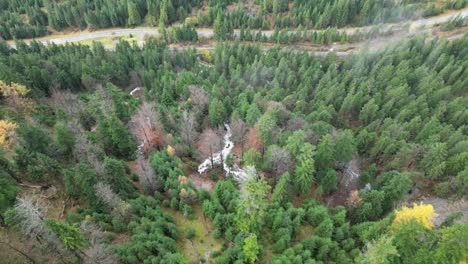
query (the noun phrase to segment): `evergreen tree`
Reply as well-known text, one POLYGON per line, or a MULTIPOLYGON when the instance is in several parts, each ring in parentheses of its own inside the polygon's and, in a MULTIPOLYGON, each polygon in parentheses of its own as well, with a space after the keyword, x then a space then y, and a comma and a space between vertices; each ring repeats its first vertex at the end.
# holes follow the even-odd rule
POLYGON ((226 30, 225 25, 223 22, 223 15, 220 11, 217 15, 215 20, 213 24, 213 29, 214 39, 218 41, 221 41, 226 39, 226 34, 227 34, 226 30))
POLYGON ((216 127, 222 124, 224 120, 225 112, 224 104, 219 100, 215 98, 210 102, 209 107, 209 117, 210 123, 212 127, 216 127))
POLYGON ((279 181, 275 187, 272 196, 272 200, 273 202, 277 202, 281 204, 287 201, 289 197, 291 190, 290 186, 291 184, 291 177, 288 171, 281 176, 281 177, 279 181))
POLYGON ((135 3, 133 2, 128 2, 128 20, 127 24, 130 26, 135 26, 141 24, 141 17, 137 7, 135 3))
POLYGON ((295 171, 295 184, 296 188, 300 193, 305 194, 310 190, 311 185, 314 180, 315 168, 314 163, 315 147, 308 143, 304 143, 301 148, 299 156, 297 158, 297 163, 295 171))
POLYGON ((107 154, 122 158, 129 158, 133 156, 136 149, 136 142, 132 135, 128 130, 122 123, 115 115, 110 115, 109 117, 103 118, 98 122, 97 130, 96 131, 99 142, 103 147, 107 154))

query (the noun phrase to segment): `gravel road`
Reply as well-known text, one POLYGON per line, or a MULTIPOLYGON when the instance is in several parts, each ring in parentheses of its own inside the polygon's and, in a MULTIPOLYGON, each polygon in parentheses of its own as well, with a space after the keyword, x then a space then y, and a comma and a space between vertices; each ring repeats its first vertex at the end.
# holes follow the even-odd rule
MULTIPOLYGON (((322 51, 308 51, 320 56, 323 56, 334 50, 338 56, 346 56, 353 52, 347 49, 355 49, 364 45, 373 46, 377 44, 383 44, 387 43, 391 40, 407 37, 414 35, 427 33, 429 29, 423 27, 436 25, 450 20, 458 16, 463 17, 468 16, 468 8, 440 16, 418 20, 403 22, 395 24, 386 24, 381 26, 381 31, 391 32, 400 30, 405 26, 409 25, 410 31, 394 36, 378 38, 374 40, 360 42, 342 45, 338 44, 331 45, 331 50, 322 51)), ((154 28, 112 28, 92 32, 86 31, 68 34, 63 36, 49 36, 35 39, 45 45, 54 43, 57 44, 64 44, 70 42, 76 42, 114 36, 116 37, 130 35, 138 36, 139 40, 143 42, 145 35, 158 35, 158 29, 154 28)), ((373 29, 373 26, 366 27, 338 29, 349 34, 354 34, 357 32, 367 32, 373 29)), ((208 28, 201 28, 196 30, 199 36, 208 38, 213 36, 213 30, 208 28)), ((270 36, 275 32, 271 31, 260 31, 266 36, 270 36)), ((447 38, 451 40, 459 38, 464 34, 460 34, 447 38)), ((16 46, 12 41, 9 46, 14 49, 16 46)), ((239 31, 235 30, 234 34, 239 36, 239 31)), ((294 45, 290 45, 289 49, 295 49, 294 45)), ((26 44, 32 40, 25 40, 26 44)), ((291 33, 296 32, 291 30, 291 33)))

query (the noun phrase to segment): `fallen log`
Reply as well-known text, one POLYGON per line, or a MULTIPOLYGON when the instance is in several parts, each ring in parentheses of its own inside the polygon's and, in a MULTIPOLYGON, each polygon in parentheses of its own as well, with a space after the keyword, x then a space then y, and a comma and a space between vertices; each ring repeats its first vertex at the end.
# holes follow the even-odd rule
POLYGON ((22 183, 18 183, 19 186, 29 188, 44 190, 46 190, 52 186, 50 185, 31 185, 22 183))

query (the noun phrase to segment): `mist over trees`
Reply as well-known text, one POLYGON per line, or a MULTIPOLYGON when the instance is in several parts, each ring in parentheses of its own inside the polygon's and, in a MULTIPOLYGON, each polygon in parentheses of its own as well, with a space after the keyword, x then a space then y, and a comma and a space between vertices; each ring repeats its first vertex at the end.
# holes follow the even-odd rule
MULTIPOLYGON (((231 42, 218 43, 213 51, 201 54, 194 49, 171 50, 167 43, 149 40, 142 47, 121 41, 110 51, 97 42, 90 46, 73 44, 45 46, 33 41, 30 46, 18 41, 17 49, 11 49, 0 39, 0 136, 0 223, 29 243, 34 261, 42 261, 40 252, 49 252, 64 262, 91 263, 185 263, 189 260, 181 244, 197 245, 203 238, 218 244, 208 256, 217 263, 307 263, 440 262, 457 263, 466 258, 467 223, 459 223, 457 215, 452 215, 440 226, 433 225, 433 208, 429 204, 398 208, 413 189, 444 198, 465 198, 467 174, 466 91, 468 71, 468 39, 467 35, 453 41, 415 37, 378 52, 365 52, 341 58, 332 53, 322 58, 306 53, 231 42), (234 147, 225 162, 243 168, 247 176, 245 181, 237 181, 212 161, 212 170, 198 175, 198 166, 204 159, 210 159, 224 147, 225 123, 230 125, 234 147), (345 185, 351 164, 359 164, 353 184, 345 185), (213 232, 187 231, 186 223, 195 223, 213 232), (51 211, 42 200, 56 201, 65 201, 51 211), (136 85, 143 87, 140 95, 129 95, 136 85)), ((96 8, 67 22, 55 21, 57 27, 86 26, 94 13, 109 12, 103 5, 115 10, 98 17, 116 25, 137 25, 148 19, 153 23, 169 23, 185 17, 200 2, 168 1, 137 1, 97 2, 78 1, 76 5, 96 8), (118 15, 125 9, 130 15, 118 15)), ((350 3, 341 1, 311 1, 317 5, 291 17, 291 23, 300 18, 327 26, 331 23, 374 23, 365 19, 365 15, 331 16, 327 10, 328 22, 318 14, 320 8, 345 11, 350 3)), ((55 10, 49 16, 74 12, 73 2, 21 1, 55 10)), ((253 1, 265 12, 280 14, 289 10, 288 1, 253 1)), ((217 13, 213 17, 220 39, 238 25, 224 25, 227 20, 217 13)), ((208 9, 226 7, 231 1, 209 1, 208 9)), ((369 8, 352 12, 375 12, 370 3, 357 1, 369 8)), ((292 12, 302 5, 308 5, 308 1, 296 1, 292 12)))
MULTIPOLYGON (((384 23, 392 23, 410 19, 415 19, 425 16, 435 16, 447 9, 463 9, 467 4, 467 0, 448 0, 437 6, 430 1, 415 1, 335 0, 331 1, 319 0, 308 1, 302 0, 291 1, 285 0, 259 0, 248 3, 232 1, 193 1, 181 0, 177 1, 161 0, 101 0, 97 1, 81 0, 52 1, 48 0, 23 0, 19 1, 0 1, 0 10, 5 10, 0 13, 0 37, 4 39, 19 39, 39 37, 49 34, 48 26, 57 31, 69 29, 94 29, 117 27, 133 27, 141 25, 158 26, 162 33, 164 39, 172 41, 196 41, 198 38, 193 26, 202 27, 212 26, 214 31, 214 39, 221 40, 232 37, 234 28, 243 30, 270 29, 302 28, 315 29, 340 28, 348 26, 363 26, 384 23), (178 21, 184 21, 189 23, 172 28, 168 33, 166 26, 178 21)), ((331 37, 338 42, 342 37, 332 37, 332 34, 321 35, 314 42, 322 42, 324 37, 331 37)), ((241 39, 252 38, 250 34, 241 34, 241 39)))

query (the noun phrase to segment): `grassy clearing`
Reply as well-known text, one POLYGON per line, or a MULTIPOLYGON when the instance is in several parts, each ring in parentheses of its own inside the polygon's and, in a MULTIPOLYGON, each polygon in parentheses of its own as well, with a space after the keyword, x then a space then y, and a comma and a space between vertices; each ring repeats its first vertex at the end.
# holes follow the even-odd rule
POLYGON ((103 44, 103 45, 106 49, 113 48, 114 48, 117 43, 122 40, 131 43, 135 41, 139 41, 138 36, 134 35, 129 35, 125 36, 112 36, 99 38, 87 40, 76 42, 81 44, 90 46, 94 42, 99 42, 103 44))
MULTIPOLYGON (((173 216, 178 227, 181 233, 181 238, 178 242, 179 250, 190 263, 195 262, 197 263, 205 261, 209 258, 210 254, 220 249, 222 244, 222 240, 213 238, 213 226, 210 220, 204 217, 200 205, 194 205, 193 208, 195 219, 193 220, 186 219, 181 212, 168 208, 163 208, 163 210, 173 216), (185 238, 186 231, 190 228, 195 229, 195 236, 191 239, 185 238)), ((213 264, 213 258, 208 262, 213 264)))

